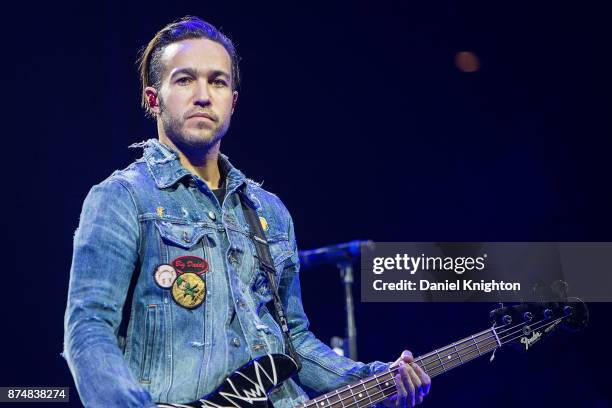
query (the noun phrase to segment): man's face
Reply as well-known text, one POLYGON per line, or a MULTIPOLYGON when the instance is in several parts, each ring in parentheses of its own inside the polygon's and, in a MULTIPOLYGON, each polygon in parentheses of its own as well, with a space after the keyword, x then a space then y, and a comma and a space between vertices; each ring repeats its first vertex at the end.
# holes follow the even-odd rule
POLYGON ((231 90, 231 58, 222 45, 207 39, 190 39, 167 45, 162 54, 161 61, 163 68, 160 88, 157 95, 158 105, 154 110, 162 124, 166 136, 179 148, 207 150, 219 141, 227 131, 237 96, 237 92, 231 90))

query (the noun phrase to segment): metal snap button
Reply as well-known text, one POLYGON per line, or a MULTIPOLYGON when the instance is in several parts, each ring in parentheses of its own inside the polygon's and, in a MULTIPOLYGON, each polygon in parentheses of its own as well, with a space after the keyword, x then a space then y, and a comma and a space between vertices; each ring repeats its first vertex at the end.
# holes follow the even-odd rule
POLYGON ((209 218, 212 220, 216 220, 216 216, 214 212, 213 211, 209 211, 208 214, 209 218))
POLYGON ((241 343, 240 344, 240 339, 236 337, 232 339, 232 343, 235 347, 239 347, 241 343))
POLYGON ((182 234, 183 241, 188 242, 190 242, 190 239, 188 235, 187 231, 183 231, 183 236, 182 234))

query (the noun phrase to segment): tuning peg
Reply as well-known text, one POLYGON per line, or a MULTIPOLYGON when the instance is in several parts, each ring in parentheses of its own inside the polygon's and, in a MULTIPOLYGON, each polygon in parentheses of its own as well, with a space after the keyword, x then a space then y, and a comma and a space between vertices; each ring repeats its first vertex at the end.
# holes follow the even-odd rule
POLYGON ((502 318, 503 323, 507 325, 512 323, 512 317, 509 315, 504 315, 502 318))
POLYGON ((524 320, 527 321, 531 321, 533 318, 533 314, 530 312, 528 311, 523 314, 523 315, 524 320))
POLYGON ((572 306, 566 305, 563 309, 565 316, 569 316, 569 315, 573 314, 574 310, 574 308, 572 306))
POLYGON ((543 314, 546 319, 550 319, 553 315, 553 311, 550 309, 548 308, 544 310, 543 314))

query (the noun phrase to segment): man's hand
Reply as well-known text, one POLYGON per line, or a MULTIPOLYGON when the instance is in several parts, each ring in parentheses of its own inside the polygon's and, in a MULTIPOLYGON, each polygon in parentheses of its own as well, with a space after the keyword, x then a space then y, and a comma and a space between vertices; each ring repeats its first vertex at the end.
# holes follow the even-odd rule
POLYGON ((413 407, 423 401, 424 396, 428 394, 431 383, 430 377, 415 363, 411 352, 405 350, 395 363, 392 364, 391 368, 397 367, 397 371, 394 378, 396 383, 397 390, 397 394, 382 402, 387 408, 396 408, 413 407))

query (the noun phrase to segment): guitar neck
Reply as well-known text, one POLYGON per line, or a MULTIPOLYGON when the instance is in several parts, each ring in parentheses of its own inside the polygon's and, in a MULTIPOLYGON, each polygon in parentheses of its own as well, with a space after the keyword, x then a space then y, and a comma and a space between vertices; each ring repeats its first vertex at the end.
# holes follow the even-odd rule
MULTIPOLYGON (((358 382, 333 391, 306 402, 296 408, 323 408, 327 407, 338 408, 365 408, 382 401, 396 393, 396 384, 394 378, 397 371, 397 366, 391 366, 390 368, 382 372, 364 379, 358 382)), ((432 378, 485 354, 499 347, 501 343, 494 328, 490 328, 419 357, 415 358, 415 362, 432 378)))

